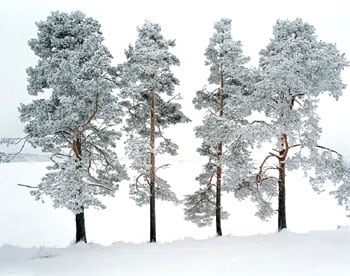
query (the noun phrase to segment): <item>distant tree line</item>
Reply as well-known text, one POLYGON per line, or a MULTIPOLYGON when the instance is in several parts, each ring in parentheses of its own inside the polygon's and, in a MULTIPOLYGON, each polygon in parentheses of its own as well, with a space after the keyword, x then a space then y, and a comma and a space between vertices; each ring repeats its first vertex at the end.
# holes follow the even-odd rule
MULTIPOLYGON (((112 55, 104 45, 99 22, 79 12, 69 13, 53 12, 46 20, 37 23, 38 37, 29 41, 29 45, 39 59, 36 65, 27 69, 29 94, 39 98, 28 104, 21 104, 19 111, 26 135, 24 138, 2 138, 1 143, 13 144, 28 143, 51 155, 52 164, 38 186, 32 187, 31 194, 38 200, 49 194, 55 207, 65 207, 76 215, 76 242, 87 241, 84 212, 89 207, 105 208, 99 196, 114 195, 121 181, 130 181, 130 193, 138 205, 148 204, 150 208, 150 242, 156 242, 156 198, 184 204, 185 218, 200 226, 211 225, 214 218, 218 237, 222 235, 221 221, 230 215, 222 209, 221 199, 223 192, 232 193, 239 199, 251 198, 257 205, 257 216, 266 221, 276 212, 272 206, 272 199, 278 198, 278 231, 287 227, 285 204, 286 170, 303 169, 310 177, 310 183, 316 191, 321 191, 326 179, 338 184, 334 194, 340 203, 350 210, 350 169, 346 165, 341 154, 319 143, 321 132, 317 110, 319 96, 326 92, 337 100, 345 87, 341 79, 341 71, 350 64, 333 44, 317 40, 313 26, 300 20, 278 20, 273 28, 273 36, 266 48, 261 50, 259 66, 248 68, 249 57, 243 55, 241 42, 232 39, 230 19, 224 18, 215 23, 214 30, 205 53, 205 63, 210 69, 208 81, 193 100, 194 108, 205 111, 202 123, 194 129, 197 137, 203 140, 197 151, 208 159, 197 179, 199 189, 179 200, 166 180, 159 177, 157 172, 169 165, 158 165, 157 156, 164 154, 176 155, 178 147, 163 131, 170 126, 191 121, 182 111, 175 88, 180 82, 171 71, 172 66, 180 65, 179 59, 170 51, 176 42, 162 37, 160 24, 147 21, 138 29, 138 38, 125 50, 126 62, 115 67, 111 66, 112 55), (129 180, 126 167, 119 163, 115 148, 123 132, 127 135, 125 149, 133 170, 137 173, 136 178, 129 180), (254 159, 253 152, 265 141, 274 146, 262 161, 254 159), (254 114, 260 114, 259 121, 254 114)), ((0 153, 0 162, 9 162, 12 155, 0 153)))

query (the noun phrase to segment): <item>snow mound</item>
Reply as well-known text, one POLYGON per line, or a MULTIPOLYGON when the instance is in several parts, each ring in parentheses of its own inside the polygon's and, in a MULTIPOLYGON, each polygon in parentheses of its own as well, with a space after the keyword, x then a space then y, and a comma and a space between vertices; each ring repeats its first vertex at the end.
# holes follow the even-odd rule
POLYGON ((256 275, 262 276, 287 275, 309 275, 326 276, 333 275, 342 276, 349 275, 350 267, 349 259, 350 245, 350 228, 342 228, 334 231, 318 231, 302 234, 298 234, 286 231, 276 234, 268 234, 243 237, 228 236, 206 240, 199 240, 187 239, 170 243, 156 244, 145 243, 141 244, 117 243, 107 247, 95 244, 83 244, 73 245, 66 248, 46 248, 42 247, 26 248, 14 247, 7 245, 0 248, 0 275, 145 275, 192 275, 237 275, 241 276, 256 275))

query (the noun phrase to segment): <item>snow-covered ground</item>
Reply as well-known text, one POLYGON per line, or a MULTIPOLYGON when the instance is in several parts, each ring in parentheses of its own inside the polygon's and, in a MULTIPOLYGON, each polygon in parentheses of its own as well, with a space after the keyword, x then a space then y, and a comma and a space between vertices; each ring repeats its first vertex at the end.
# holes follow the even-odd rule
MULTIPOLYGON (((53 208, 49 199, 43 204, 34 200, 27 189, 16 185, 21 184, 36 186, 43 175, 48 162, 17 162, 0 165, 0 275, 175 275, 318 275, 350 275, 350 229, 346 227, 336 230, 338 225, 349 226, 349 221, 343 208, 338 206, 334 198, 326 194, 317 195, 313 192, 301 174, 295 173, 287 175, 287 205, 288 231, 276 234, 276 216, 270 222, 262 222, 253 215, 255 211, 251 202, 239 202, 231 196, 224 196, 223 205, 231 214, 228 220, 223 221, 224 238, 213 238, 215 232, 214 227, 199 228, 195 225, 183 220, 182 206, 174 206, 170 203, 157 202, 157 231, 159 244, 148 244, 149 215, 147 206, 139 208, 128 198, 128 183, 122 183, 120 189, 114 198, 105 198, 106 210, 87 210, 86 215, 87 238, 90 244, 71 245, 75 234, 74 216, 67 210, 53 208), (307 233, 313 230, 323 231, 307 233)), ((196 188, 195 176, 200 172, 203 160, 192 160, 183 157, 165 161, 173 165, 167 170, 163 171, 176 193, 180 196, 190 192, 196 188)))
POLYGON ((93 244, 79 244, 64 248, 46 248, 42 247, 28 248, 19 248, 6 245, 0 248, 0 275, 124 275, 160 276, 169 275, 203 275, 275 276, 302 275, 317 276, 346 276, 350 275, 350 228, 337 230, 313 232, 306 234, 297 234, 286 231, 276 234, 268 234, 243 237, 237 237, 229 236, 200 241, 191 239, 161 244, 137 244, 117 243, 111 246, 105 247, 93 244))

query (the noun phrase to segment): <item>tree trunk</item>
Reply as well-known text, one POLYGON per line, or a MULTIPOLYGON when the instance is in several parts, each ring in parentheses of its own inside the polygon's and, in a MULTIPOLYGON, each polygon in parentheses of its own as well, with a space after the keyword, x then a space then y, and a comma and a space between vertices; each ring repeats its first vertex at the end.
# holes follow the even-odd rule
POLYGON ((155 96, 153 91, 151 97, 150 131, 150 150, 151 148, 150 157, 150 242, 156 242, 156 222, 155 201, 156 197, 155 190, 155 155, 154 151, 155 149, 155 96))
POLYGON ((82 212, 78 214, 75 215, 76 227, 76 243, 80 242, 82 241, 86 243, 87 242, 85 225, 84 210, 83 208, 82 211, 82 212))
MULTIPOLYGON (((75 215, 76 227, 76 243, 80 242, 82 241, 86 243, 87 242, 86 235, 85 222, 84 213, 84 209, 82 206, 81 211, 82 212, 75 215)), ((79 134, 76 134, 75 138, 73 139, 72 146, 73 151, 75 154, 75 158, 76 156, 75 162, 77 162, 76 168, 77 170, 81 169, 81 165, 80 164, 82 151, 81 150, 81 142, 79 134)), ((78 193, 80 197, 81 191, 80 190, 79 189, 78 193)))
MULTIPOLYGON (((218 236, 222 236, 221 219, 221 178, 222 170, 221 166, 218 166, 217 168, 216 175, 217 173, 216 192, 216 232, 218 236)), ((219 147, 221 144, 220 142, 219 147)))
POLYGON ((285 201, 286 197, 285 180, 285 175, 286 167, 285 163, 288 153, 289 147, 288 143, 287 134, 283 133, 281 137, 281 145, 282 149, 279 153, 279 168, 278 189, 279 193, 278 194, 278 231, 282 231, 280 230, 287 228, 286 217, 286 206, 285 201))
POLYGON ((278 231, 280 231, 283 229, 287 228, 286 217, 286 210, 285 201, 286 195, 285 182, 285 164, 280 164, 279 171, 279 175, 278 184, 279 188, 278 201, 278 231))
POLYGON ((155 202, 155 188, 153 183, 150 188, 151 195, 150 196, 150 242, 156 242, 156 221, 155 202))
MULTIPOLYGON (((218 236, 222 236, 221 219, 221 197, 222 175, 222 171, 221 160, 223 144, 221 140, 217 145, 217 149, 218 163, 216 170, 216 231, 218 236)), ((221 73, 220 78, 220 92, 219 97, 220 105, 219 116, 222 117, 224 116, 224 111, 223 113, 224 107, 224 78, 223 73, 221 73)))

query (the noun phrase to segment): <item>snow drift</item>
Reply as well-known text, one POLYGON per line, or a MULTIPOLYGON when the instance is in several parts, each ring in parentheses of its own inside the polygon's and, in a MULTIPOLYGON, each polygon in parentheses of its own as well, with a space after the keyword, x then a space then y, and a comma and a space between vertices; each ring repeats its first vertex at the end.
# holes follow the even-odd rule
POLYGON ((228 236, 201 241, 189 239, 170 243, 158 244, 137 244, 119 243, 106 247, 94 244, 84 244, 80 243, 66 248, 48 248, 42 247, 22 248, 3 245, 0 249, 0 275, 114 275, 141 275, 145 276, 170 275, 226 275, 253 276, 296 275, 300 276, 307 275, 327 276, 332 275, 345 276, 350 274, 350 228, 345 228, 332 231, 320 231, 301 234, 297 234, 286 231, 276 234, 270 234, 241 237, 228 236))

